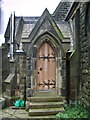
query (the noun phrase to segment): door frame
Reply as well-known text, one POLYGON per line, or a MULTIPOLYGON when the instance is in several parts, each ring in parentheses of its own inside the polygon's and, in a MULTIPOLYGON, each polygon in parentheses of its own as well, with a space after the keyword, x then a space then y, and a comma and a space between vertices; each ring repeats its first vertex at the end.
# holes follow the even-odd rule
POLYGON ((51 34, 47 32, 44 33, 31 42, 31 44, 28 50, 28 52, 27 56, 29 56, 30 60, 31 67, 30 70, 29 74, 27 76, 27 82, 28 80, 27 84, 30 84, 31 89, 35 92, 33 93, 37 92, 35 87, 36 85, 36 54, 41 45, 45 42, 47 42, 51 45, 52 45, 55 50, 56 54, 56 91, 58 95, 59 95, 63 94, 61 92, 62 87, 62 83, 63 79, 61 73, 62 75, 61 71, 62 73, 61 69, 61 65, 63 62, 63 57, 65 57, 65 53, 64 51, 60 40, 51 34))

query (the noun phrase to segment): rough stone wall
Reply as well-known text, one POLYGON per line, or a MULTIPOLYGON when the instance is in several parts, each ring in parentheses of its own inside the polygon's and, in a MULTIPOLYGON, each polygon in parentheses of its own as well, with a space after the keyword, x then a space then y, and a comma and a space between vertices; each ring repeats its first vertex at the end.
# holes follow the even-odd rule
POLYGON ((2 80, 4 81, 7 77, 8 76, 10 71, 9 63, 9 59, 8 56, 7 58, 9 49, 8 45, 2 45, 2 69, 3 67, 2 72, 2 80))
POLYGON ((18 89, 16 93, 16 95, 19 95, 21 97, 25 97, 25 87, 26 73, 26 55, 23 51, 23 53, 17 53, 18 57, 18 61, 17 72, 17 77, 18 75, 17 79, 18 89))
POLYGON ((70 91, 69 98, 71 100, 75 100, 77 96, 78 92, 77 94, 77 88, 78 80, 77 82, 78 78, 78 54, 77 50, 75 51, 71 54, 69 59, 70 61, 70 80, 69 93, 70 91))
POLYGON ((5 89, 4 82, 8 75, 9 75, 10 69, 9 58, 7 57, 8 55, 9 50, 9 46, 8 45, 4 45, 3 43, 1 50, 2 48, 2 57, 1 55, 2 59, 2 68, 1 66, 2 70, 2 87, 4 91, 5 89))
POLYGON ((15 95, 15 91, 17 87, 17 69, 16 71, 17 65, 17 59, 16 58, 14 59, 10 59, 9 64, 10 62, 10 72, 8 76, 5 80, 4 85, 5 83, 5 91, 4 95, 6 95, 4 97, 8 98, 9 97, 13 97, 15 95))
POLYGON ((62 57, 61 64, 61 70, 62 82, 61 94, 62 96, 66 96, 66 60, 63 58, 62 57))
MULTIPOLYGON (((89 50, 89 43, 90 37, 88 41, 88 37, 86 33, 87 33, 86 28, 86 23, 87 25, 86 20, 86 16, 87 12, 86 11, 87 7, 87 3, 82 3, 80 7, 80 37, 81 43, 80 41, 81 45, 81 100, 82 104, 83 104, 90 108, 90 75, 89 60, 89 55, 90 57, 89 50)), ((88 31, 89 33, 90 35, 90 31, 88 31)))
POLYGON ((70 77, 69 92, 70 92, 69 97, 70 100, 77 100, 79 96, 80 92, 80 79, 81 71, 80 73, 81 69, 81 65, 80 60, 81 53, 80 38, 80 10, 79 8, 76 12, 76 15, 75 13, 73 20, 72 18, 72 22, 73 28, 72 26, 73 30, 73 51, 71 55, 70 56, 70 60, 69 58, 70 62, 70 77))

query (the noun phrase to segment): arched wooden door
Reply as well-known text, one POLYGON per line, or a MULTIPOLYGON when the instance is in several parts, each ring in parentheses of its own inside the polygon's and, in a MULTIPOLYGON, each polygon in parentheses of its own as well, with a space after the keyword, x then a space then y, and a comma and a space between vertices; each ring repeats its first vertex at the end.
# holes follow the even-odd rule
POLYGON ((51 45, 49 43, 45 42, 46 43, 43 43, 41 47, 39 49, 37 53, 36 66, 37 73, 35 74, 37 74, 36 77, 36 89, 39 90, 44 90, 55 89, 56 85, 56 65, 55 52, 51 45))

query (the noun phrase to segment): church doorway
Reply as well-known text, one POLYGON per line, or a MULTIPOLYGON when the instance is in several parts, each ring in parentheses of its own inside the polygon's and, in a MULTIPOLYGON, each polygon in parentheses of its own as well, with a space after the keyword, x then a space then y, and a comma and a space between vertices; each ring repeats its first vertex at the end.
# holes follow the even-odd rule
POLYGON ((44 42, 40 47, 37 52, 36 59, 36 90, 55 90, 56 86, 56 56, 55 51, 51 44, 47 43, 49 42, 44 42))

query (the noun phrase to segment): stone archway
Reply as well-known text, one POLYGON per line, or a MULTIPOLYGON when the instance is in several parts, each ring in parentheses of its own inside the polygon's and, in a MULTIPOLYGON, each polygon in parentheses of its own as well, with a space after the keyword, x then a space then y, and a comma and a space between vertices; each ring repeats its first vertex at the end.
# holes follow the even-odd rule
MULTIPOLYGON (((66 57, 65 56, 64 50, 62 46, 61 41, 54 36, 50 33, 48 32, 46 32, 40 35, 32 41, 32 42, 28 50, 28 54, 27 65, 29 68, 28 70, 27 68, 27 86, 29 86, 31 91, 32 90, 35 94, 38 90, 44 90, 56 91, 57 94, 61 95, 62 88, 63 86, 64 91, 65 89, 64 84, 62 87, 63 80, 64 81, 66 80, 62 78, 64 77, 62 76, 65 76, 65 71, 64 67, 62 70, 62 66, 65 67, 65 62, 62 58, 66 57), (55 52, 55 74, 55 79, 51 78, 52 81, 56 80, 53 83, 50 81, 46 82, 45 83, 45 79, 42 81, 44 81, 43 85, 42 83, 39 84, 40 80, 39 82, 37 82, 38 80, 37 76, 38 72, 41 72, 42 70, 42 68, 37 68, 37 61, 40 59, 38 55, 40 51, 40 49, 42 49, 44 44, 47 43, 50 48, 53 51, 51 52, 55 52), (39 89, 37 86, 38 83, 38 85, 42 86, 42 88, 39 89), (51 87, 50 87, 48 82, 50 82, 50 84, 52 84, 51 87), (48 87, 44 89, 43 88, 43 86, 48 87), (62 72, 63 70, 63 74, 62 72), (52 88, 54 89, 51 89, 52 88)), ((49 57, 48 58, 48 54, 43 55, 45 56, 40 56, 42 57, 41 59, 41 63, 45 62, 42 60, 45 59, 45 61, 48 61, 49 57)), ((49 76, 48 79, 49 81, 49 76)), ((52 56, 53 58, 54 56, 52 56)), ((52 62, 52 58, 51 59, 52 62)))

